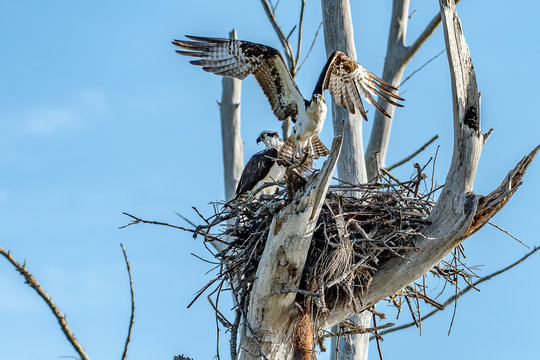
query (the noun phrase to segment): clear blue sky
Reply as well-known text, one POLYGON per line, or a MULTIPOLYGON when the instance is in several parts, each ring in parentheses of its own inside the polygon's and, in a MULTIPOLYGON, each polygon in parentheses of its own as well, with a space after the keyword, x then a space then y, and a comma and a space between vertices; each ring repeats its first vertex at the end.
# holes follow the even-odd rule
MULTIPOLYGON (((186 309, 195 292, 211 278, 208 265, 191 256, 191 252, 206 255, 201 242, 182 232, 148 225, 119 230, 128 220, 121 213, 127 211, 145 218, 181 223, 175 211, 196 220, 191 205, 210 212, 209 201, 224 198, 218 106, 221 79, 191 65, 175 53, 170 41, 185 34, 224 36, 234 27, 241 38, 280 47, 258 1, 227 2, 223 1, 31 1, 3 2, 0 9, 0 244, 26 265, 57 303, 92 359, 118 359, 121 354, 129 317, 129 286, 119 243, 124 242, 132 265, 136 298, 136 314, 129 359, 170 359, 181 352, 198 359, 211 359, 215 353, 215 320, 205 298, 186 309)), ((540 3, 530 0, 520 2, 463 0, 458 9, 472 54, 482 95, 482 128, 496 129, 483 150, 474 191, 485 194, 498 185, 509 169, 540 142, 536 94, 538 90, 540 54, 538 23, 540 3)), ((389 335, 383 345, 384 358, 462 359, 534 358, 539 352, 537 323, 539 318, 538 255, 516 269, 480 287, 482 291, 461 297, 451 337, 447 335, 452 310, 425 321, 421 338, 416 328, 389 335)), ((407 106, 396 113, 388 164, 402 158, 437 133, 440 151, 435 179, 443 183, 452 151, 450 83, 446 55, 442 55, 402 86, 407 106)), ((48 308, 4 259, 0 259, 0 359, 53 359, 74 354, 48 308)), ((353 1, 353 16, 359 62, 379 75, 382 71, 391 2, 387 1, 353 1)), ((493 221, 531 245, 540 244, 537 234, 540 164, 531 167, 519 192, 493 221)), ((482 265, 480 274, 486 275, 526 253, 526 249, 495 229, 488 227, 465 242, 469 265, 482 265)), ((242 112, 245 158, 259 150, 254 141, 261 130, 279 128, 263 95, 252 77, 244 81, 242 112)), ((312 89, 325 59, 322 37, 298 78, 299 88, 307 93, 312 89)), ((411 42, 438 10, 437 1, 412 1, 411 10, 417 10, 410 22, 408 38, 411 42)), ((406 76, 445 47, 440 27, 406 69, 406 76)), ((305 39, 312 37, 320 21, 320 2, 307 2, 305 39)), ((285 29, 291 29, 299 9, 297 2, 282 2, 277 14, 285 29)), ((330 118, 321 136, 327 145, 331 142, 332 131, 330 118)), ((410 163, 397 173, 404 178, 412 171, 410 163)), ((432 147, 417 160, 426 161, 436 148, 432 147)), ((227 342, 222 340, 222 356, 226 358, 227 342)), ((371 124, 364 127, 367 139, 371 124)), ((410 320, 403 314, 399 321, 410 320)))

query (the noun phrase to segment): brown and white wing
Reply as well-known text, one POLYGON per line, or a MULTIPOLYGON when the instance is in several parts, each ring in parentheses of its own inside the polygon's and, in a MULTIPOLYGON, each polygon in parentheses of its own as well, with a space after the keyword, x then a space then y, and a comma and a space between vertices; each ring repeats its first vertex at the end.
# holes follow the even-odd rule
MULTIPOLYGON (((293 136, 290 136, 285 142, 280 149, 278 155, 278 164, 284 166, 288 166, 292 164, 296 163, 301 160, 295 156, 297 146, 293 136)), ((309 158, 312 164, 312 159, 317 159, 321 157, 326 157, 330 152, 317 135, 315 135, 310 139, 311 143, 311 146, 308 145, 305 149, 309 151, 309 158)))
POLYGON ((268 149, 257 153, 252 156, 245 166, 236 189, 236 198, 238 199, 240 195, 253 190, 257 183, 265 178, 274 164, 275 164, 278 153, 277 149, 268 149))
POLYGON ((315 136, 310 139, 313 152, 313 157, 314 159, 318 159, 320 157, 326 157, 330 152, 328 148, 323 144, 321 140, 318 136, 315 136))
POLYGON ((362 102, 362 98, 374 106, 382 113, 386 116, 390 117, 388 113, 376 102, 373 96, 378 96, 385 101, 393 105, 401 107, 403 106, 394 100, 405 100, 392 92, 398 89, 387 83, 363 67, 343 52, 337 51, 329 58, 319 78, 319 80, 315 88, 314 93, 322 93, 327 88, 338 104, 346 108, 354 114, 358 108, 364 120, 367 120, 366 112, 362 102))
POLYGON ((175 51, 182 55, 197 57, 202 59, 190 61, 192 64, 202 66, 203 70, 220 75, 243 79, 250 74, 253 74, 263 90, 270 103, 275 116, 280 120, 284 120, 297 114, 299 106, 304 106, 304 100, 293 79, 279 51, 271 47, 246 41, 190 36, 185 36, 193 41, 175 40, 173 44, 183 49, 175 51))

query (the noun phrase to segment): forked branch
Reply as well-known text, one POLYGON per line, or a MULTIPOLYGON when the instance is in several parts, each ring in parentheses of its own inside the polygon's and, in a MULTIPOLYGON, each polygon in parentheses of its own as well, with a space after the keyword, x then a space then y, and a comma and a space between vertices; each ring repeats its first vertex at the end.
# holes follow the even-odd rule
MULTIPOLYGON (((409 18, 409 0, 393 0, 392 14, 388 39, 386 57, 382 79, 387 82, 395 86, 400 85, 404 71, 408 63, 426 41, 430 37, 441 22, 441 18, 440 13, 436 14, 420 35, 413 42, 410 46, 406 46, 406 35, 409 18)), ((373 129, 371 133, 366 152, 366 162, 368 175, 368 179, 375 179, 378 174, 378 165, 385 168, 387 151, 389 143, 393 117, 394 119, 395 106, 381 100, 380 104, 383 108, 392 118, 388 118, 379 112, 375 113, 373 129)))

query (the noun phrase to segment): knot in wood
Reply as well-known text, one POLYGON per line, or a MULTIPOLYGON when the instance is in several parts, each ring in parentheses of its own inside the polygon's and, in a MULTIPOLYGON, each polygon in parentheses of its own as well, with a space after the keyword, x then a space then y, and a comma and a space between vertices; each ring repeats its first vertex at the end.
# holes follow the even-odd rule
POLYGON ((478 131, 480 127, 479 118, 478 112, 475 106, 470 106, 466 111, 463 123, 469 127, 471 129, 475 131, 478 131))

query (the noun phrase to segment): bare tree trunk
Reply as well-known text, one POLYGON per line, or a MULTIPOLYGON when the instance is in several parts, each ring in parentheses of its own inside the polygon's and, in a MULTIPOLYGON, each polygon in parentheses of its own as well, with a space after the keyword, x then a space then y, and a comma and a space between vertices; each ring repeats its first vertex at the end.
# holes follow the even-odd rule
MULTIPOLYGON (((362 119, 360 114, 352 114, 346 109, 338 105, 332 97, 332 119, 335 136, 343 135, 343 142, 342 153, 338 163, 338 177, 346 182, 360 184, 368 181, 364 159, 362 132, 362 119)), ((348 54, 351 58, 356 59, 356 50, 354 42, 354 35, 349 0, 321 0, 324 34, 327 57, 338 50, 348 54)), ((367 360, 369 341, 368 333, 351 336, 350 342, 340 338, 339 344, 335 344, 336 340, 332 338, 331 351, 331 358, 337 360, 342 358, 354 360, 367 360)), ((358 324, 367 328, 370 324, 371 316, 360 315, 355 317, 358 324)), ((335 327, 334 334, 339 330, 335 327)))
MULTIPOLYGON (((332 337, 331 342, 331 360, 348 360, 367 359, 369 350, 369 333, 359 334, 351 336, 351 339, 332 337)), ((372 316, 369 311, 365 311, 350 318, 355 323, 366 328, 370 326, 372 316)), ((335 333, 339 330, 339 326, 334 326, 332 332, 335 333)))
MULTIPOLYGON (((220 105, 223 158, 225 191, 225 197, 227 201, 235 197, 235 191, 243 169, 243 147, 241 133, 241 119, 240 114, 241 92, 241 80, 233 78, 223 77, 222 82, 222 97, 220 105)), ((229 35, 231 39, 236 39, 236 31, 232 30, 229 35)))
MULTIPOLYGON (((395 86, 399 86, 406 66, 426 41, 430 37, 441 22, 440 14, 435 15, 415 41, 410 45, 405 45, 408 20, 409 4, 409 0, 394 0, 387 44, 387 50, 382 79, 395 86)), ((387 151, 391 132, 392 122, 395 112, 395 106, 383 101, 378 102, 392 118, 387 118, 381 112, 376 112, 374 118, 374 123, 366 152, 367 177, 371 181, 378 176, 379 167, 385 167, 387 151)))
MULTIPOLYGON (((362 119, 360 114, 351 114, 346 108, 339 106, 332 98, 332 117, 334 132, 335 136, 343 135, 343 144, 341 156, 338 163, 338 177, 346 181, 353 183, 365 183, 367 180, 364 158, 362 135, 362 119)), ((356 51, 354 43, 353 27, 349 3, 349 0, 321 0, 325 44, 327 56, 338 50, 348 54, 351 58, 356 59, 356 51)))
POLYGON ((273 219, 264 251, 259 262, 249 301, 248 314, 246 314, 246 330, 242 334, 239 350, 239 360, 260 359, 261 353, 269 360, 291 360, 296 358, 293 335, 298 311, 294 304, 304 267, 312 236, 340 153, 342 137, 334 138, 331 153, 319 173, 309 181, 304 192, 297 193, 293 202, 279 212, 273 219))
MULTIPOLYGON (((406 52, 405 41, 408 20, 409 0, 394 0, 390 25, 385 62, 382 79, 392 85, 398 87, 400 83, 407 63, 403 60, 406 52)), ((392 119, 387 117, 380 112, 376 112, 374 118, 374 122, 368 145, 366 152, 366 157, 367 175, 370 182, 378 176, 378 167, 385 167, 386 154, 389 142, 392 123, 392 119)), ((395 106, 383 101, 379 101, 379 103, 392 118, 394 115, 395 106)))

